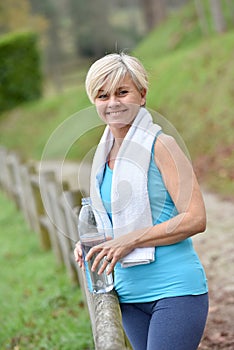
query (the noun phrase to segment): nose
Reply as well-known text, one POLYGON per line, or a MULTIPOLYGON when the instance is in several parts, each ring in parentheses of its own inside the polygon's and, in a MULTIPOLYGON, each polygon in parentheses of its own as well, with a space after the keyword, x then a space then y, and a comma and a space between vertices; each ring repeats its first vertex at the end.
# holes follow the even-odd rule
POLYGON ((114 94, 109 96, 108 105, 109 108, 114 108, 119 106, 120 102, 118 98, 118 96, 117 96, 114 94))

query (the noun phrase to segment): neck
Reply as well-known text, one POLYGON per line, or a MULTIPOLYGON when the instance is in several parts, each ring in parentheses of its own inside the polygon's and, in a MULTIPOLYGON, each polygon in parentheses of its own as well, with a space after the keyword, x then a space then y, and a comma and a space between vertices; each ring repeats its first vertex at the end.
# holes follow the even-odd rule
POLYGON ((110 126, 110 129, 114 137, 115 141, 117 144, 121 145, 122 142, 127 133, 130 128, 131 125, 126 125, 120 128, 116 128, 112 126, 110 126))

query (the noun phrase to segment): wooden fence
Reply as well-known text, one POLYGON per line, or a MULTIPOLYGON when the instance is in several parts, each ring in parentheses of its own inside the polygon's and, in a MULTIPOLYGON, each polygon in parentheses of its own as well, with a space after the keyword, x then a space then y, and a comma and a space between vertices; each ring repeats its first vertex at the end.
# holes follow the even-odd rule
POLYGON ((30 228, 38 235, 38 239, 43 249, 47 250, 52 248, 57 264, 64 264, 72 284, 77 284, 82 290, 89 312, 95 347, 98 350, 130 350, 132 349, 124 333, 122 326, 121 314, 118 299, 114 291, 104 294, 92 294, 88 291, 84 273, 78 266, 74 259, 73 251, 76 243, 79 239, 77 227, 77 219, 81 203, 81 190, 69 190, 69 184, 65 182, 61 184, 58 180, 54 171, 44 171, 39 173, 35 165, 25 162, 14 152, 10 152, 5 148, 0 145, 0 188, 4 193, 15 202, 18 209, 22 211, 25 220, 30 228))

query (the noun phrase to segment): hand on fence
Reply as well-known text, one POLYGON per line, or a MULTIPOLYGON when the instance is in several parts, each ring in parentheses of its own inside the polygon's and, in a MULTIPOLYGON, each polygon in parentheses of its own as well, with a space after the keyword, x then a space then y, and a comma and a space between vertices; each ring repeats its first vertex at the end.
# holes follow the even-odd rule
POLYGON ((81 245, 79 240, 76 244, 74 251, 74 253, 75 259, 81 269, 82 267, 83 271, 85 269, 84 264, 83 255, 81 245))

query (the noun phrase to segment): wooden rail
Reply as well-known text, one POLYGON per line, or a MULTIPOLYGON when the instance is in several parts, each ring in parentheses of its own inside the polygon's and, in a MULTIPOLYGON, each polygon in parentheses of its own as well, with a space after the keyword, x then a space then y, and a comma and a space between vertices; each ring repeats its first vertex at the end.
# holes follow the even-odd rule
POLYGON ((15 202, 17 207, 22 213, 29 227, 38 235, 38 239, 42 248, 46 250, 52 249, 57 263, 64 265, 72 284, 77 284, 82 290, 85 301, 89 312, 95 347, 98 350, 132 350, 131 346, 128 341, 123 330, 120 309, 118 299, 115 291, 104 294, 94 295, 88 291, 84 273, 78 266, 74 259, 73 251, 76 243, 79 239, 77 227, 77 219, 81 203, 81 189, 74 190, 70 190, 68 182, 60 184, 54 171, 45 171, 39 174, 35 166, 23 161, 20 156, 13 152, 9 152, 5 147, 0 146, 0 189, 11 199, 15 202))

